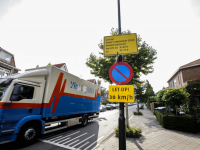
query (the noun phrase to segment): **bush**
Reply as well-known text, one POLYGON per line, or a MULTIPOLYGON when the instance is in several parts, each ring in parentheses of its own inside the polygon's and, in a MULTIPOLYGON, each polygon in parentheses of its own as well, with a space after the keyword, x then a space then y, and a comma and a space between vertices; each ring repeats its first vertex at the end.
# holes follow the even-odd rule
MULTIPOLYGON (((142 130, 140 128, 132 127, 127 127, 126 125, 126 137, 131 138, 137 138, 141 137, 142 130)), ((115 128, 115 134, 118 138, 119 136, 119 127, 115 128)))
POLYGON ((183 116, 176 116, 171 114, 167 114, 165 115, 158 111, 154 112, 156 113, 156 117, 161 126, 165 127, 164 128, 176 130, 188 132, 192 132, 195 133, 200 132, 200 119, 195 119, 191 117, 183 116))
POLYGON ((134 115, 143 115, 143 113, 141 112, 133 112, 134 115))

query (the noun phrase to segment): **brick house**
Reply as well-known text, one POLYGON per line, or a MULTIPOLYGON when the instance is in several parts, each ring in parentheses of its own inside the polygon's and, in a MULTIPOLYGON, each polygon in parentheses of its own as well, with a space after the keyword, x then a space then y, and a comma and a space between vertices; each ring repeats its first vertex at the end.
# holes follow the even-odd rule
POLYGON ((94 84, 97 84, 95 79, 89 79, 86 81, 88 81, 94 84))
POLYGON ((170 78, 167 82, 169 86, 169 88, 179 88, 183 86, 187 85, 187 81, 194 80, 200 80, 200 59, 194 61, 184 65, 180 67, 179 68, 170 78))
POLYGON ((21 71, 20 69, 16 68, 14 56, 13 54, 7 51, 0 47, 0 78, 6 78, 4 77, 14 74, 19 72, 17 71, 21 71))
POLYGON ((60 64, 56 64, 52 65, 54 66, 61 69, 62 70, 66 71, 67 73, 68 71, 67 67, 65 63, 61 63, 60 64))

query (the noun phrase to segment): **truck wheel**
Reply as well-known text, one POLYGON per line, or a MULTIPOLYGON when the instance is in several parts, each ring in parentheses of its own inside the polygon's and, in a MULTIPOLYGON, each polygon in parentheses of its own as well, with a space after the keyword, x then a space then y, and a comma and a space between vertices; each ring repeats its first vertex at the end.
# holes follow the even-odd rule
POLYGON ((87 125, 88 121, 88 116, 86 115, 85 114, 82 118, 82 125, 83 127, 87 125))
POLYGON ((17 144, 20 146, 27 146, 32 144, 35 143, 38 137, 39 134, 38 130, 39 132, 37 125, 33 123, 27 123, 29 124, 24 125, 21 129, 17 137, 17 144))

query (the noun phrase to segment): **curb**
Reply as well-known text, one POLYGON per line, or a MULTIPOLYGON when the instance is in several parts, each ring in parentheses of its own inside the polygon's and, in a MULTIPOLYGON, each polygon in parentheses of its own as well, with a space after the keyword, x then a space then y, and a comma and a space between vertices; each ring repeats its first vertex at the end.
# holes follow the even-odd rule
MULTIPOLYGON (((111 135, 109 135, 103 140, 101 140, 103 141, 99 143, 99 145, 94 149, 97 150, 97 148, 107 140, 112 136, 114 135, 114 131, 109 134, 111 135)), ((130 120, 133 116, 132 114, 130 118, 129 117, 129 122, 130 120)))

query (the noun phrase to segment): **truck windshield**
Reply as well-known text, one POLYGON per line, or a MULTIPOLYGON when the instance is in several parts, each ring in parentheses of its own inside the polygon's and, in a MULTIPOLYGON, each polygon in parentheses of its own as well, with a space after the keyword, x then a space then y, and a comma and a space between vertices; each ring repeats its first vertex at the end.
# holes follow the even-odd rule
POLYGON ((4 87, 5 86, 0 86, 0 102, 2 100, 8 88, 8 86, 4 87))

